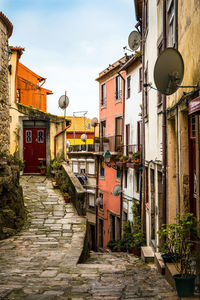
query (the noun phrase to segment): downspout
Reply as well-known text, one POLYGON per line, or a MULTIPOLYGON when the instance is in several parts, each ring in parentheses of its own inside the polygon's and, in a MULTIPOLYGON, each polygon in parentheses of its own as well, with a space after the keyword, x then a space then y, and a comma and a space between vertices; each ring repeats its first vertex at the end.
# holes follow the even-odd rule
MULTIPOLYGON (((166 204, 166 152, 167 154, 166 147, 167 146, 166 139, 166 96, 163 96, 163 101, 162 128, 162 146, 163 144, 162 151, 162 162, 163 166, 162 167, 162 187, 163 205, 163 224, 166 224, 167 219, 166 214, 167 205, 166 204)), ((164 0, 163 3, 163 46, 165 50, 166 48, 166 0, 164 0)))
POLYGON ((145 56, 145 48, 144 29, 143 23, 144 21, 144 4, 143 2, 142 15, 142 21, 141 25, 142 29, 141 28, 142 36, 142 72, 143 76, 142 77, 142 167, 143 165, 142 174, 142 199, 141 210, 142 228, 144 233, 146 234, 146 189, 146 177, 145 158, 145 130, 144 111, 144 99, 146 90, 144 88, 144 84, 145 56))
MULTIPOLYGON (((95 203, 96 207, 95 206, 96 218, 96 224, 95 239, 95 249, 97 252, 98 246, 98 205, 96 205, 96 200, 95 203)), ((97 171, 96 176, 96 199, 98 198, 98 191, 99 187, 98 189, 99 181, 99 156, 97 156, 97 162, 96 173, 97 171)))
POLYGON ((61 134, 65 132, 71 125, 71 123, 61 131, 57 133, 54 137, 54 157, 56 157, 56 138, 61 134))
MULTIPOLYGON (((125 116, 125 80, 119 72, 117 72, 121 78, 123 82, 123 104, 122 121, 122 140, 124 143, 124 132, 125 116)), ((122 220, 123 204, 123 195, 124 194, 120 193, 120 240, 122 237, 122 220)), ((121 175, 121 180, 120 178, 121 184, 120 182, 121 188, 122 191, 123 189, 123 166, 121 169, 122 171, 120 175, 121 175)), ((123 150, 124 152, 124 149, 123 150)))

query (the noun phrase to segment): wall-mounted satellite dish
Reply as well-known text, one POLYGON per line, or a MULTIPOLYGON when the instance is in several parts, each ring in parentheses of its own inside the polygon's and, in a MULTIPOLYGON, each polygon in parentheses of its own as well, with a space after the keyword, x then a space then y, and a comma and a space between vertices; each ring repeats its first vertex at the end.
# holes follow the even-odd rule
POLYGON ((81 136, 81 140, 82 142, 86 142, 87 138, 87 135, 86 134, 82 134, 81 136))
POLYGON ((102 197, 98 197, 96 200, 96 204, 97 206, 102 205, 103 205, 103 198, 102 197))
POLYGON ((172 48, 167 48, 158 56, 154 69, 154 81, 157 88, 162 94, 166 95, 170 95, 174 93, 179 87, 183 79, 184 73, 184 63, 181 55, 176 49, 172 48))
POLYGON ((66 143, 66 147, 69 148, 71 144, 69 140, 67 140, 66 143))
POLYGON ((129 35, 128 40, 128 44, 131 50, 135 51, 136 50, 139 48, 141 42, 141 38, 139 32, 135 31, 132 31, 129 35))
POLYGON ((121 186, 119 185, 115 185, 117 186, 114 186, 112 194, 116 197, 120 195, 122 193, 121 186))
POLYGON ((60 108, 64 110, 65 109, 66 109, 69 104, 69 97, 68 99, 67 95, 62 95, 59 99, 58 104, 60 108))
POLYGON ((91 124, 93 127, 96 127, 98 123, 98 120, 95 116, 93 119, 92 117, 91 124))

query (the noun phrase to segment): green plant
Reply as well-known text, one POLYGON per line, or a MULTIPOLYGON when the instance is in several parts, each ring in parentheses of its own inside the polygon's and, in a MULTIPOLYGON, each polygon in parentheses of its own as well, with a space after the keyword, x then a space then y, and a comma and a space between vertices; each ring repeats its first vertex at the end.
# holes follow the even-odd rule
POLYGON ((128 156, 126 155, 122 155, 120 158, 121 161, 127 161, 128 160, 128 156))
POLYGON ((107 245, 108 248, 113 252, 117 250, 119 244, 118 241, 112 240, 110 240, 107 245))
POLYGON ((161 229, 158 233, 162 243, 160 250, 165 253, 170 254, 173 262, 177 270, 181 277, 186 277, 190 276, 194 272, 192 264, 193 264, 192 260, 192 255, 191 255, 193 247, 193 241, 190 239, 197 237, 197 222, 195 218, 192 213, 188 213, 181 217, 180 214, 175 218, 176 222, 172 224, 167 225, 163 225, 161 229))
POLYGON ((61 168, 62 164, 62 160, 61 159, 56 157, 56 159, 55 157, 51 164, 51 167, 55 170, 57 170, 61 168))
POLYGON ((141 157, 141 153, 142 152, 138 151, 133 153, 131 159, 132 157, 132 160, 140 159, 141 157))
POLYGON ((46 169, 46 166, 42 164, 42 165, 37 168, 41 170, 42 169, 46 169))

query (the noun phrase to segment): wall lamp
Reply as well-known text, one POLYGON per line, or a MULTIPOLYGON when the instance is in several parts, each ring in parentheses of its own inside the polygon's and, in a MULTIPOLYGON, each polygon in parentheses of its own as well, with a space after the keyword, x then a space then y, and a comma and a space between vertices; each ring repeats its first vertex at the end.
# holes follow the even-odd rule
POLYGON ((104 161, 106 164, 110 162, 112 156, 109 150, 108 150, 104 153, 103 157, 104 155, 104 161))

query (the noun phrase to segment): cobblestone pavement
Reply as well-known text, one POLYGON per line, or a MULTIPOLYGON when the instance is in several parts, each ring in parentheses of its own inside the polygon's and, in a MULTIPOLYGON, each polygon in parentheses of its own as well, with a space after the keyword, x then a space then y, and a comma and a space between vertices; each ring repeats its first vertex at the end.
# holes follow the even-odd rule
POLYGON ((76 264, 81 251, 85 229, 85 218, 78 217, 71 204, 65 204, 59 191, 53 189, 51 181, 41 176, 22 176, 21 181, 24 192, 25 201, 28 213, 28 223, 25 229, 16 236, 0 242, 0 299, 15 300, 35 300, 98 299, 138 299, 142 300, 147 299, 164 299, 173 300, 178 299, 175 292, 168 284, 162 276, 158 274, 154 266, 143 264, 140 259, 131 254, 123 253, 91 253, 91 256, 85 264, 76 264))

